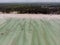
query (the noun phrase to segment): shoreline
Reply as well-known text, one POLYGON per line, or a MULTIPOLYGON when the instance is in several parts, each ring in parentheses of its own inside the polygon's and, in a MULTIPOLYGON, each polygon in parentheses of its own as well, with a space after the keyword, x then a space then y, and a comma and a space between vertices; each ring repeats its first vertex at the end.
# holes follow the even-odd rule
POLYGON ((49 19, 56 18, 60 19, 60 15, 54 14, 0 14, 0 18, 26 18, 35 19, 39 19, 44 18, 49 19))

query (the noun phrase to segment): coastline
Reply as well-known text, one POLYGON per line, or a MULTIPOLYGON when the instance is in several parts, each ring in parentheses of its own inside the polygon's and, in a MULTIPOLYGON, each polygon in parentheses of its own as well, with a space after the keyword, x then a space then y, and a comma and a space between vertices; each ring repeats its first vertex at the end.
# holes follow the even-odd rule
POLYGON ((49 19, 56 18, 60 19, 60 15, 54 14, 0 14, 0 18, 25 18, 38 19, 44 18, 49 19))

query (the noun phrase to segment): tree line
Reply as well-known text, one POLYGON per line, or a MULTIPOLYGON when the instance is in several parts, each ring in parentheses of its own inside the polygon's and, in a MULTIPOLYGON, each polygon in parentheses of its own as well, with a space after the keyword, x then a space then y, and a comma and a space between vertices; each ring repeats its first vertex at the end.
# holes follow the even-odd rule
POLYGON ((39 14, 39 13, 43 14, 47 14, 56 13, 60 13, 60 6, 59 8, 57 7, 55 8, 54 6, 54 8, 46 6, 46 7, 37 6, 33 6, 29 5, 31 6, 23 5, 9 5, 5 6, 0 6, 0 12, 1 12, 5 13, 3 12, 9 13, 15 11, 16 11, 16 12, 21 14, 22 13, 32 13, 39 14))

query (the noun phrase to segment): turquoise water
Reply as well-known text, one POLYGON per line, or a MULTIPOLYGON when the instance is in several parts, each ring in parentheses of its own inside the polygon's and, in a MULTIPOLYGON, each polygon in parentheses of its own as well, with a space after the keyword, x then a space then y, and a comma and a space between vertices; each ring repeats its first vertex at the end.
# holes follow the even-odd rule
POLYGON ((0 45, 60 45, 60 19, 49 19, 51 20, 43 19, 19 19, 14 18, 10 19, 2 20, 0 22, 0 45), (2 22, 4 23, 1 23, 2 22))

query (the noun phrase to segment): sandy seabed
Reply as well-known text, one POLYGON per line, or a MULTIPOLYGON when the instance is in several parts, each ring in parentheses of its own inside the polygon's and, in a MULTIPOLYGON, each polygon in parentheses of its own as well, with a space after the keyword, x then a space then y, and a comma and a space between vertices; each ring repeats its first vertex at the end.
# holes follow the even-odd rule
POLYGON ((39 19, 43 18, 50 19, 56 18, 60 19, 60 15, 54 14, 0 14, 0 18, 26 18, 35 19, 39 19))

